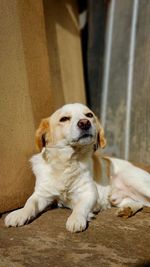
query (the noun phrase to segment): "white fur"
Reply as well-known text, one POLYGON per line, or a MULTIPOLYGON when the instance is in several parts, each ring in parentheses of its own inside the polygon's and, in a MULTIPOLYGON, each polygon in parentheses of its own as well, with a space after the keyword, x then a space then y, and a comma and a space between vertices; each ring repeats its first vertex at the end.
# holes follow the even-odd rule
MULTIPOLYGON (((31 162, 33 167, 33 171, 36 177, 36 181, 35 190, 33 194, 26 203, 24 208, 20 210, 15 211, 11 213, 6 217, 5 222, 6 226, 18 226, 22 225, 43 210, 44 208, 55 200, 67 207, 73 209, 73 212, 69 218, 66 224, 67 229, 72 232, 83 231, 86 227, 87 221, 89 217, 91 212, 95 206, 98 198, 97 190, 92 178, 91 174, 89 170, 89 166, 91 159, 83 160, 76 161, 76 158, 71 160, 71 165, 63 157, 64 149, 61 148, 54 152, 59 153, 60 157, 60 164, 52 160, 51 159, 51 163, 45 161, 42 156, 45 149, 39 154, 32 157, 31 162)), ((72 151, 67 151, 70 152, 70 159, 72 154, 72 151)))
POLYGON ((145 205, 150 207, 150 175, 146 172, 134 166, 127 161, 111 158, 106 159, 110 162, 110 177, 106 173, 106 166, 104 163, 105 160, 98 157, 98 161, 102 169, 98 178, 96 178, 93 155, 94 151, 92 146, 97 143, 98 128, 95 115, 91 118, 87 118, 86 114, 91 111, 83 105, 79 104, 68 104, 57 111, 48 119, 50 124, 52 139, 52 145, 49 140, 46 146, 39 154, 35 155, 31 158, 32 169, 36 177, 36 182, 34 192, 21 210, 14 211, 6 216, 5 221, 5 226, 21 226, 33 218, 55 200, 58 201, 59 206, 64 206, 73 210, 66 224, 66 228, 72 232, 76 232, 85 230, 88 221, 93 216, 93 212, 109 208, 113 205, 119 207, 119 214, 126 208, 130 207, 133 213, 140 209, 145 205), (87 131, 90 135, 85 138, 81 138, 83 133, 77 125, 80 119, 88 119, 91 123, 91 128, 87 131), (63 123, 59 122, 62 116, 69 116, 71 119, 63 123))
POLYGON ((110 158, 111 162, 112 162, 113 170, 111 180, 112 178, 111 185, 111 195, 110 200, 115 199, 116 205, 119 207, 126 206, 128 205, 124 204, 126 198, 129 203, 129 199, 138 203, 143 206, 147 206, 150 207, 150 174, 147 172, 135 166, 129 162, 123 160, 112 158, 110 158))

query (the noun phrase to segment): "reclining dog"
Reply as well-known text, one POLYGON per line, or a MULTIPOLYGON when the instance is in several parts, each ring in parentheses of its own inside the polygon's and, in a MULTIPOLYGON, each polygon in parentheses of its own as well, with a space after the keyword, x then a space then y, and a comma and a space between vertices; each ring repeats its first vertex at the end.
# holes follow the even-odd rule
POLYGON ((67 221, 66 228, 72 232, 78 232, 86 229, 87 223, 93 216, 93 213, 110 208, 113 206, 118 207, 117 215, 129 217, 133 215, 144 206, 150 207, 150 174, 143 170, 124 160, 110 157, 101 157, 100 152, 100 148, 105 148, 106 142, 103 129, 99 121, 92 111, 87 107, 81 104, 76 103, 74 104, 67 104, 58 110, 48 118, 42 120, 36 134, 36 143, 41 152, 31 158, 32 169, 36 177, 36 182, 34 192, 28 200, 23 208, 12 212, 5 217, 5 226, 21 226, 37 216, 37 214, 41 212, 56 200, 59 206, 70 208, 72 212, 67 221))

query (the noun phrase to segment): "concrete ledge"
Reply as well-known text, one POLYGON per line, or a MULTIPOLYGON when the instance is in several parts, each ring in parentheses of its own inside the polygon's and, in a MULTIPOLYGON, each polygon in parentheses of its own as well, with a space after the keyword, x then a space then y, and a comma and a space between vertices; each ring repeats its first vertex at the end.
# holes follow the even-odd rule
POLYGON ((145 266, 150 266, 150 240, 149 236, 150 230, 150 209, 146 209, 127 220, 116 217, 115 213, 116 209, 109 210, 98 214, 95 220, 92 221, 86 231, 78 234, 71 234, 66 230, 65 225, 67 219, 71 211, 66 209, 54 209, 44 213, 30 224, 20 228, 5 228, 3 223, 4 215, 0 220, 0 266, 3 267, 41 266, 45 267, 49 266, 70 267, 74 266, 85 267, 122 266, 134 266, 138 267, 145 266))

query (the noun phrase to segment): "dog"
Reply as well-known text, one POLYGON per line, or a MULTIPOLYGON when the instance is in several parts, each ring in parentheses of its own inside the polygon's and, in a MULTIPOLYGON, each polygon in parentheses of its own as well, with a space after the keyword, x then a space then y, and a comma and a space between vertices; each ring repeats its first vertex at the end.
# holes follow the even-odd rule
POLYGON ((79 232, 85 230, 87 226, 87 222, 91 220, 95 213, 112 207, 113 206, 118 207, 117 212, 117 216, 130 217, 145 206, 150 207, 150 174, 127 161, 111 157, 101 157, 100 153, 100 149, 104 148, 106 144, 106 140, 104 135, 104 131, 98 119, 92 111, 84 105, 77 103, 73 104, 67 104, 59 109, 48 118, 42 120, 39 127, 36 132, 36 144, 41 152, 35 155, 31 159, 32 168, 36 178, 35 188, 33 193, 26 203, 24 207, 18 210, 12 212, 5 217, 5 226, 21 226, 33 219, 56 200, 59 206, 70 208, 72 212, 66 223, 66 228, 71 232, 79 232))

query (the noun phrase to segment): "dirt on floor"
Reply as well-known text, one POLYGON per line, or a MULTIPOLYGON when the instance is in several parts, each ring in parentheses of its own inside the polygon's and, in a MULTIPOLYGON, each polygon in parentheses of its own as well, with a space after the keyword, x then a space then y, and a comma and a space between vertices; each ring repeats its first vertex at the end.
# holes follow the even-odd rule
POLYGON ((129 219, 125 219, 115 216, 116 208, 99 213, 84 232, 80 233, 72 234, 66 230, 65 225, 67 219, 71 211, 66 209, 55 209, 49 210, 43 214, 31 223, 19 228, 6 228, 4 225, 4 214, 0 220, 0 267, 21 267, 25 266, 30 267, 41 266, 45 267, 49 266, 56 267, 73 267, 75 266, 82 267, 125 266, 146 267, 150 266, 150 210, 145 209, 129 219))

